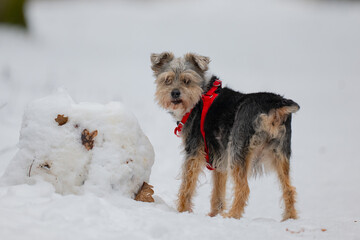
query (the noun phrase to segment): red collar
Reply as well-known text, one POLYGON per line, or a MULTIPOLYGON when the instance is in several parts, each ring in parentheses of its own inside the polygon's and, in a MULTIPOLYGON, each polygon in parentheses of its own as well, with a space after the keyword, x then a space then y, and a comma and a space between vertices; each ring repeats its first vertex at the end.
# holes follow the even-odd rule
MULTIPOLYGON (((222 82, 218 79, 214 81, 212 86, 209 91, 202 95, 203 106, 201 116, 200 129, 204 140, 205 150, 206 156, 205 156, 207 164, 207 168, 210 170, 214 170, 216 168, 213 168, 209 162, 209 154, 205 136, 204 125, 205 118, 208 111, 213 102, 218 95, 219 94, 215 93, 217 89, 222 87, 221 86, 222 82)), ((178 124, 174 131, 174 134, 179 137, 183 127, 188 119, 192 111, 191 109, 189 112, 184 115, 182 119, 178 124)))

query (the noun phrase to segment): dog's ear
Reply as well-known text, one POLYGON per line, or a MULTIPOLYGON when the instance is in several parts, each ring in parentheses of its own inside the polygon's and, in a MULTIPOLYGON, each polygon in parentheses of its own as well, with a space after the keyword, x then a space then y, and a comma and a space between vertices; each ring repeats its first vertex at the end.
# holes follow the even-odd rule
POLYGON ((165 52, 158 54, 152 53, 151 56, 151 67, 155 74, 157 74, 159 73, 161 69, 164 64, 170 62, 174 57, 173 53, 169 52, 165 52))
POLYGON ((200 70, 203 72, 207 71, 208 69, 208 65, 210 62, 210 58, 208 57, 202 56, 192 53, 187 53, 185 56, 185 60, 192 63, 193 64, 200 70))

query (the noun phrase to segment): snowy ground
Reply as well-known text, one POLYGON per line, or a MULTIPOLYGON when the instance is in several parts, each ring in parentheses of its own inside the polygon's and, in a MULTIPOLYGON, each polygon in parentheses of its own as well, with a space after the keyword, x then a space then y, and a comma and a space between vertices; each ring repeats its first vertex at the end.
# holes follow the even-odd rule
POLYGON ((358 155, 360 126, 360 111, 358 106, 360 86, 360 5, 350 1, 338 2, 293 0, 213 1, 71 1, 31 2, 28 7, 30 30, 28 35, 1 25, 0 32, 0 176, 15 153, 24 107, 30 101, 47 95, 63 85, 76 100, 105 103, 111 100, 121 101, 136 115, 143 130, 153 144, 156 155, 150 182, 155 187, 156 203, 141 203, 122 197, 100 198, 91 194, 63 196, 55 193, 51 184, 22 185, 0 188, 0 239, 229 239, 360 239, 360 160, 358 155), (270 91, 281 93, 299 103, 302 109, 293 117, 293 139, 292 180, 298 191, 299 220, 280 222, 281 214, 280 190, 275 176, 271 175, 250 181, 251 195, 244 219, 237 220, 208 217, 211 175, 206 171, 199 183, 193 214, 175 212, 176 194, 180 183, 179 175, 182 158, 179 147, 180 141, 172 133, 175 125, 170 116, 155 105, 153 99, 154 87, 149 58, 150 53, 171 50, 177 55, 192 51, 212 57, 211 69, 229 86, 245 92, 270 91))

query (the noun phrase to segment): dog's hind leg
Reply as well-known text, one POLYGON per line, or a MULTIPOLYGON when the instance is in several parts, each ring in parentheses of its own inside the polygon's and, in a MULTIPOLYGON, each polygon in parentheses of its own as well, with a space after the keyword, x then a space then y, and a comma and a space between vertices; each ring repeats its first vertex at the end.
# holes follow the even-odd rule
POLYGON ((297 213, 295 208, 296 198, 295 200, 296 194, 296 188, 291 185, 289 173, 290 170, 289 165, 289 159, 285 156, 282 154, 279 155, 275 161, 276 168, 277 172, 281 185, 283 193, 283 197, 285 208, 285 210, 283 214, 283 221, 284 221, 290 218, 295 219, 297 219, 297 213))
POLYGON ((247 201, 249 196, 250 190, 248 184, 248 178, 247 180, 250 161, 252 154, 248 152, 244 165, 238 165, 234 167, 231 171, 234 183, 234 198, 231 209, 230 209, 228 213, 223 215, 224 217, 240 219, 244 213, 244 209, 247 204, 247 201))
POLYGON ((192 212, 192 197, 195 192, 196 187, 199 174, 205 166, 204 155, 199 153, 198 156, 193 157, 189 157, 186 161, 183 169, 181 186, 179 191, 178 196, 177 208, 179 212, 186 212, 184 211, 192 212))
POLYGON ((226 200, 225 202, 226 192, 227 172, 222 172, 215 170, 213 172, 213 188, 211 202, 211 210, 209 214, 208 215, 212 217, 217 215, 218 213, 222 213, 223 211, 226 207, 226 200))

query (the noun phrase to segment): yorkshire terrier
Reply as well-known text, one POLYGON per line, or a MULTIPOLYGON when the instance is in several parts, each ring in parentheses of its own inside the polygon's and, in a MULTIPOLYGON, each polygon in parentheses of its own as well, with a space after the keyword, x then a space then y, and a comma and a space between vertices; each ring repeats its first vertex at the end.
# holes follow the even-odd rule
POLYGON ((172 52, 164 52, 160 54, 151 54, 151 67, 154 73, 156 86, 155 98, 159 105, 170 112, 178 123, 175 133, 181 136, 185 150, 186 157, 183 166, 182 181, 178 196, 177 208, 179 212, 192 211, 192 198, 194 194, 199 174, 205 166, 213 171, 213 187, 211 199, 211 209, 209 216, 220 214, 226 217, 238 219, 242 217, 249 195, 248 177, 270 170, 276 171, 281 184, 285 206, 283 220, 297 218, 295 203, 296 190, 291 184, 289 173, 291 149, 291 124, 292 114, 299 110, 299 105, 293 101, 276 94, 264 92, 247 94, 238 92, 226 87, 222 88, 220 80, 214 76, 209 76, 207 72, 210 58, 190 53, 176 59, 172 52), (234 184, 234 197, 232 206, 228 212, 224 213, 225 207, 226 185, 228 173, 232 175, 234 184))

